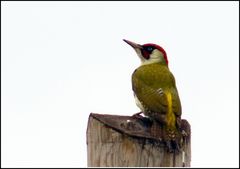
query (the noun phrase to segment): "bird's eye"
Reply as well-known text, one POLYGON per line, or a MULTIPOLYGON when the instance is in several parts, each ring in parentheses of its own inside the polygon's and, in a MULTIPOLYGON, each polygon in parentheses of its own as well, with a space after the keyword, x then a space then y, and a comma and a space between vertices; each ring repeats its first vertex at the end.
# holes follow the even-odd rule
POLYGON ((147 49, 148 51, 152 51, 154 49, 152 47, 148 47, 147 49))

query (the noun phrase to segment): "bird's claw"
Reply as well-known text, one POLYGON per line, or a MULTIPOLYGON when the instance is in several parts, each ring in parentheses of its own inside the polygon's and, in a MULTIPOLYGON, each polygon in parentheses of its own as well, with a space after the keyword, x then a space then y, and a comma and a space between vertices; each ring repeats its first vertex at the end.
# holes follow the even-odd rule
POLYGON ((144 112, 139 112, 134 114, 133 113, 132 117, 139 118, 141 119, 143 116, 139 115, 143 113, 144 112))

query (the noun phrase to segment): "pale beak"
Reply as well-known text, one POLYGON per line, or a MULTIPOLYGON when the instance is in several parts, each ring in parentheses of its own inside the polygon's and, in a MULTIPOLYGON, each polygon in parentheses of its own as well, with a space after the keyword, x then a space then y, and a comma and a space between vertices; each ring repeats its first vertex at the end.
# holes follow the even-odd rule
POLYGON ((124 41, 135 49, 137 48, 142 49, 143 47, 139 44, 132 42, 128 40, 123 39, 123 41, 124 41))

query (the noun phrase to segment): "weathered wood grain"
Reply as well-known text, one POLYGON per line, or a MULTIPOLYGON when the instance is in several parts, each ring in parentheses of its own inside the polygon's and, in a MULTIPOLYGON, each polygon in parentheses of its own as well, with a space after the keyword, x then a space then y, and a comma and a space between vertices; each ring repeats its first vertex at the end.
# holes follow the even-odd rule
MULTIPOLYGON (((121 128, 113 123, 108 118, 109 117, 118 119, 118 121, 123 120, 118 117, 109 115, 90 114, 88 123, 87 134, 87 145, 88 167, 175 167, 181 167, 183 166, 190 167, 191 156, 190 135, 185 139, 185 142, 183 147, 183 151, 170 153, 166 149, 165 144, 160 141, 157 141, 150 137, 138 136, 142 134, 137 133, 136 135, 131 133, 131 130, 127 131, 121 131, 121 128)), ((190 133, 190 126, 185 120, 186 129, 189 129, 186 132, 190 133)), ((137 126, 140 131, 141 127, 137 126)), ((124 116, 123 119, 128 117, 124 116)), ((134 123, 138 123, 135 120, 134 123)), ((132 132, 136 134, 136 131, 132 132)))

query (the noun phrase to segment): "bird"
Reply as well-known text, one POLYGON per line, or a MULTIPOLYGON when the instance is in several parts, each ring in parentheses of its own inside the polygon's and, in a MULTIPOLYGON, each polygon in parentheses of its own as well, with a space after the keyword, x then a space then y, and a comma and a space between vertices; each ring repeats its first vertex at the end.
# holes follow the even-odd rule
POLYGON ((161 125, 163 129, 163 132, 162 136, 167 146, 169 151, 178 150, 181 146, 182 137, 180 128, 181 124, 181 119, 182 109, 180 99, 176 85, 175 78, 171 71, 169 70, 167 54, 165 50, 160 46, 156 44, 152 43, 148 43, 141 45, 137 43, 124 39, 123 40, 134 49, 141 61, 140 65, 132 74, 132 88, 136 102, 136 105, 140 108, 141 112, 133 115, 138 115, 142 113, 146 116, 152 121, 154 121, 161 125))

